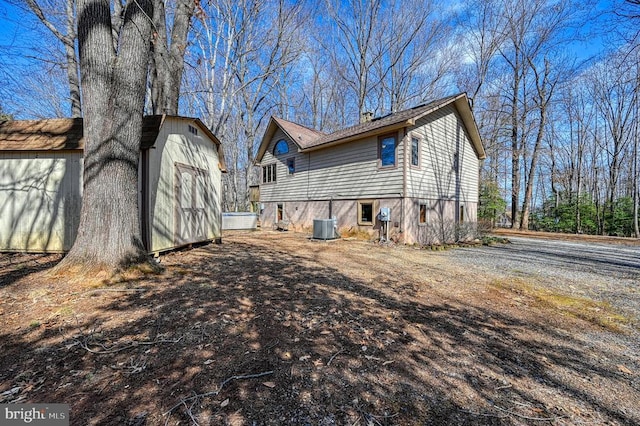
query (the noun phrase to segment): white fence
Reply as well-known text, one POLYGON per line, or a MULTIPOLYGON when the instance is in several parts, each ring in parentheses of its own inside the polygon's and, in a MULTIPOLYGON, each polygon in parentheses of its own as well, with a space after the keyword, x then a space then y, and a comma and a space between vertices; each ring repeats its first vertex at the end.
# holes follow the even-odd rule
POLYGON ((224 212, 222 215, 222 230, 253 230, 257 229, 258 223, 258 213, 242 212, 224 212))

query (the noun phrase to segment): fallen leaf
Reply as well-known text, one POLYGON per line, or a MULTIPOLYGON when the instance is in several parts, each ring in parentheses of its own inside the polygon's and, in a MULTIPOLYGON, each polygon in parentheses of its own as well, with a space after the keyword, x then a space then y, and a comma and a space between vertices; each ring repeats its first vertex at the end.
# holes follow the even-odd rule
POLYGON ((385 366, 394 362, 394 360, 390 360, 383 362, 383 366, 385 366))
POLYGON ((262 384, 267 387, 272 388, 273 388, 277 385, 273 382, 263 382, 262 384))
POLYGON ((633 372, 625 366, 621 364, 620 363, 617 367, 618 371, 629 375, 633 374, 633 372))
POLYGON ((311 356, 309 355, 304 355, 299 358, 300 361, 305 361, 311 358, 311 356))
POLYGON ((212 359, 206 359, 208 360, 204 361, 204 365, 208 365, 214 362, 212 359))
POLYGON ((225 407, 230 403, 229 398, 226 399, 220 403, 220 406, 224 408, 225 407))

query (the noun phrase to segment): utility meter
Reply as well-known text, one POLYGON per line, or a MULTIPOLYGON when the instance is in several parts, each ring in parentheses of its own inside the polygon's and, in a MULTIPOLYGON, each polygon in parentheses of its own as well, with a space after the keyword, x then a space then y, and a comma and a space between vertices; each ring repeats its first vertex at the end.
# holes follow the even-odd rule
POLYGON ((380 220, 384 222, 389 222, 390 220, 390 208, 388 207, 381 207, 380 212, 380 220))

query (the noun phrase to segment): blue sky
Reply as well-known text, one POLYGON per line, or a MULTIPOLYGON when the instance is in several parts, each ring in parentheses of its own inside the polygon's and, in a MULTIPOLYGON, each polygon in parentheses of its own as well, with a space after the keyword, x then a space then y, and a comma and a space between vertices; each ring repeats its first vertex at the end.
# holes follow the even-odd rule
MULTIPOLYGON (((4 0, 0 0, 0 86, 11 84, 13 79, 13 75, 18 75, 25 67, 39 67, 47 64, 28 56, 39 56, 31 51, 31 46, 38 46, 46 50, 46 46, 42 46, 42 34, 48 34, 48 30, 43 27, 34 16, 19 9, 4 0)), ((608 47, 606 43, 606 34, 595 34, 584 40, 574 42, 566 47, 569 54, 573 54, 580 62, 597 55, 608 47)), ((591 0, 594 12, 603 12, 611 10, 613 2, 618 0, 591 0)), ((585 23, 584 29, 593 29, 597 20, 585 23)), ((457 5, 464 6, 464 1, 459 1, 457 5)), ((606 16, 602 15, 598 20, 605 20, 606 16)), ((5 90, 4 96, 10 96, 9 92, 5 90)), ((0 95, 2 95, 2 89, 0 89, 0 95)))

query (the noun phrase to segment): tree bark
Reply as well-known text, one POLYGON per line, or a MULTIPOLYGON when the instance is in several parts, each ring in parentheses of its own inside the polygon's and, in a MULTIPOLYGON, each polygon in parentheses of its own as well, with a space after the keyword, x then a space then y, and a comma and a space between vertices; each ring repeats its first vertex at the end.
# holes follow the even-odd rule
POLYGON ((163 0, 152 0, 154 7, 153 19, 155 30, 153 36, 151 62, 151 82, 152 104, 153 114, 178 115, 180 89, 184 70, 184 59, 190 23, 197 3, 193 0, 178 0, 174 12, 172 29, 169 42, 169 37, 167 33, 166 12, 163 0))
POLYGON ((141 237, 138 204, 138 165, 148 61, 153 6, 150 0, 131 0, 126 6, 117 51, 112 48, 110 4, 108 0, 80 0, 78 4, 78 29, 81 81, 84 104, 84 136, 85 142, 83 184, 83 198, 79 228, 73 247, 57 270, 78 265, 88 270, 103 269, 110 271, 143 261, 146 257, 141 237))

